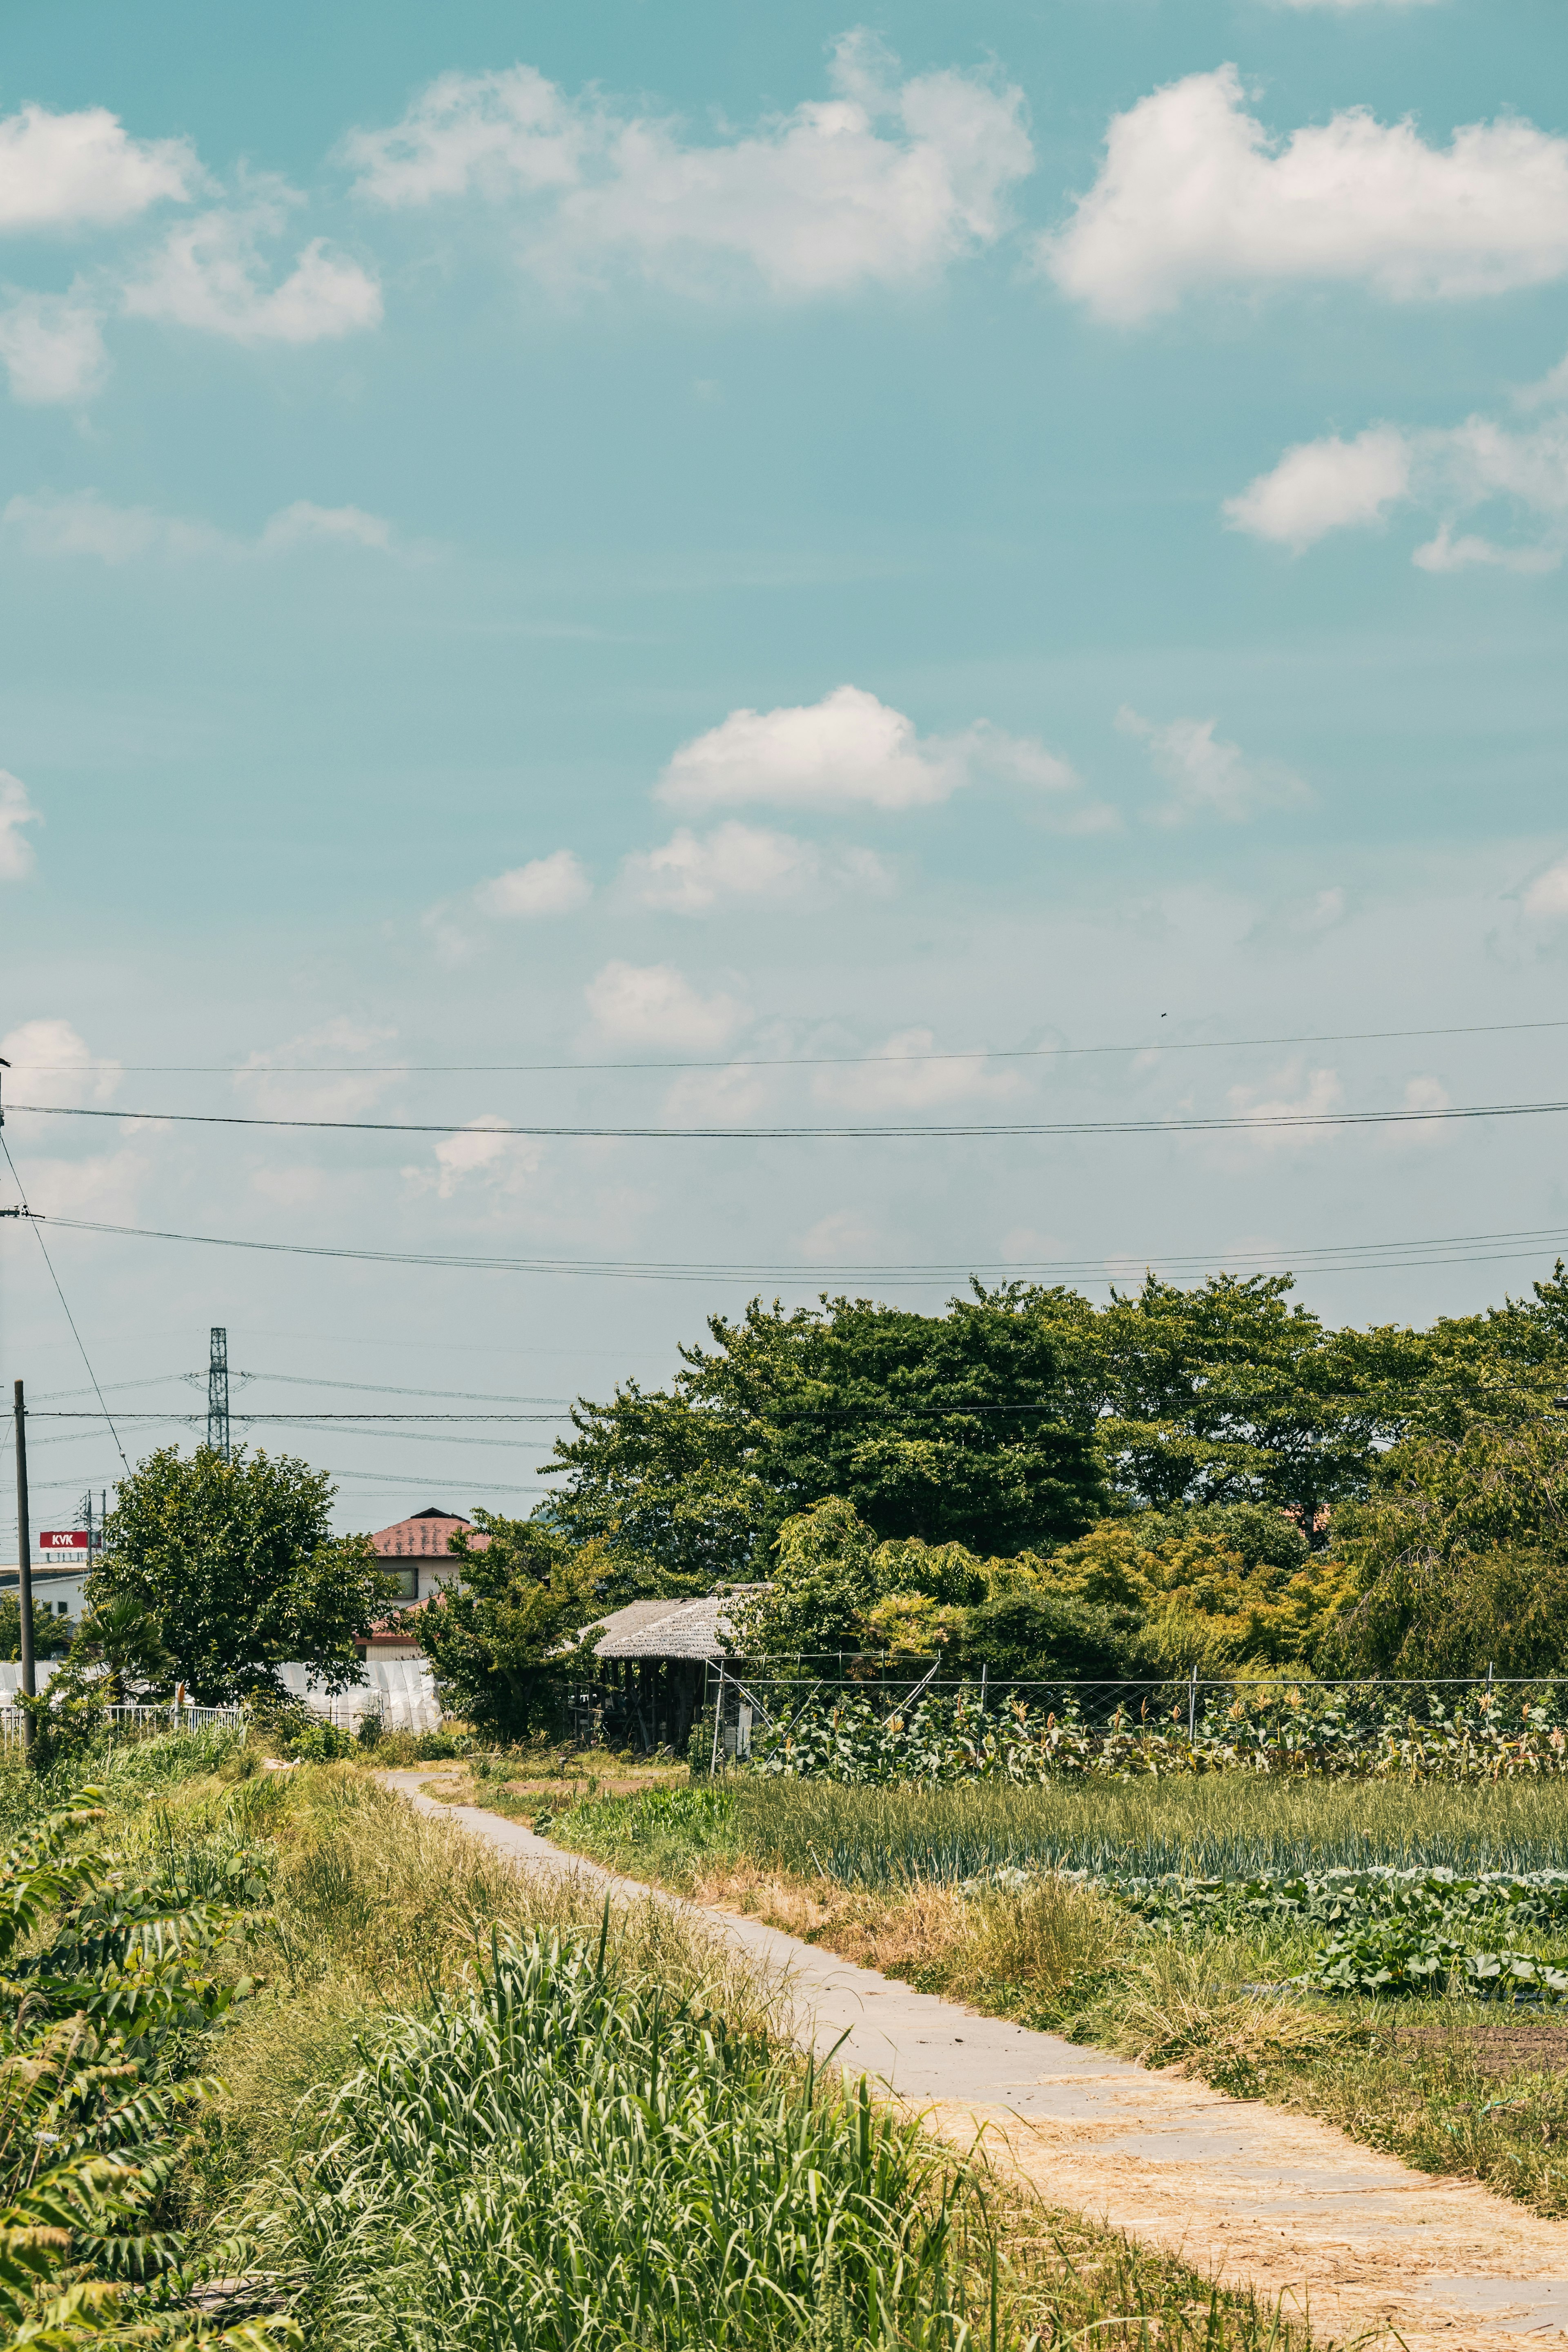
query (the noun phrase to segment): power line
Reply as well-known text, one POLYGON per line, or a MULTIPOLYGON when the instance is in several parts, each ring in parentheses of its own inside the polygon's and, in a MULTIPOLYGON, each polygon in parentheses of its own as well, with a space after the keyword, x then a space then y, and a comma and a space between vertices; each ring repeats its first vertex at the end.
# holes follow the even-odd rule
MULTIPOLYGON (((79 1333, 41 1234, 40 1223, 28 1210, 24 1186, 4 1136, 0 1132, 0 1146, 20 1197, 23 1215, 32 1226, 52 1281, 98 1401, 102 1419, 108 1427, 122 1463, 129 1475, 129 1466, 116 1430, 79 1333)), ((18 1434, 18 1449, 22 1444, 18 1434)))
MULTIPOLYGON (((265 1371, 236 1375, 240 1378, 384 1395, 421 1396, 466 1402, 546 1405, 568 1405, 572 1400, 557 1397, 500 1395, 490 1392, 446 1391, 426 1387, 395 1387, 364 1382, 331 1380, 313 1375, 292 1375, 265 1371)), ((255 1418, 240 1412, 236 1418, 255 1418)))
POLYGON ((1311 1045, 1391 1041, 1527 1033, 1568 1027, 1568 1020, 1535 1021, 1386 1029, 1369 1032, 1316 1033, 1215 1040, 1177 1040, 1155 1035, 1135 1042, 1025 1048, 965 1049, 904 1054, 738 1057, 721 1060, 593 1061, 532 1063, 343 1065, 132 1065, 109 1060, 61 1065, 17 1063, 18 1073, 79 1075, 96 1071, 148 1075, 216 1075, 232 1077, 273 1078, 309 1075, 384 1076, 520 1075, 847 1066, 876 1068, 890 1065, 1079 1057, 1143 1052, 1215 1052, 1311 1045))
MULTIPOLYGON (((488 1412, 470 1413, 321 1411, 311 1412, 241 1412, 232 1417, 247 1424, 260 1423, 301 1426, 315 1424, 397 1423, 401 1424, 501 1423, 511 1424, 556 1424, 567 1417, 566 1412, 488 1412)), ((176 1421, 195 1425, 205 1417, 197 1413, 175 1414, 134 1412, 121 1415, 126 1423, 176 1421)), ((37 1417, 75 1421, 97 1420, 96 1413, 55 1409, 40 1412, 37 1417)))
POLYGON ((38 1115, 159 1124, 198 1124, 267 1130, 448 1136, 468 1133, 524 1139, 702 1140, 726 1141, 1043 1138, 1098 1134, 1130 1135, 1321 1129, 1454 1122, 1554 1115, 1568 1111, 1568 1099, 1360 1111, 1247 1113, 1221 1117, 1191 1115, 1153 1118, 700 1127, 626 1127, 511 1123, 475 1129, 471 1121, 426 1122, 271 1118, 237 1114, 112 1110, 89 1107, 13 1105, 13 1110, 38 1115))
MULTIPOLYGON (((1129 1276, 1135 1265, 1157 1266, 1172 1276, 1210 1270, 1220 1261, 1227 1272, 1292 1267, 1310 1272, 1365 1271, 1430 1265, 1496 1262, 1497 1257, 1529 1257, 1546 1248, 1568 1245, 1568 1228, 1517 1229, 1479 1234, 1307 1246, 1294 1249, 1192 1253, 1109 1251, 1092 1258, 1038 1261, 848 1264, 822 1266, 751 1262, 683 1262, 550 1259, 493 1255, 382 1250, 189 1234, 65 1217, 48 1219, 58 1229, 272 1255, 451 1270, 706 1283, 729 1280, 839 1281, 868 1279, 890 1286, 975 1277, 1012 1278, 1129 1276)), ((382 1391, 385 1393, 463 1394, 431 1391, 382 1391)), ((326 1384, 358 1390, 360 1383, 346 1382, 326 1384)))

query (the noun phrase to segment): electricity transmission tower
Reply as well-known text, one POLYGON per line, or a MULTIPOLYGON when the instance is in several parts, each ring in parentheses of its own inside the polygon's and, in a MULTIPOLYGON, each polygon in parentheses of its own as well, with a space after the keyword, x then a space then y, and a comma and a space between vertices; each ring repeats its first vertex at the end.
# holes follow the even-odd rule
POLYGON ((212 1327, 210 1336, 206 1445, 226 1462, 230 1456, 229 1381, 226 1346, 226 1328, 212 1327))

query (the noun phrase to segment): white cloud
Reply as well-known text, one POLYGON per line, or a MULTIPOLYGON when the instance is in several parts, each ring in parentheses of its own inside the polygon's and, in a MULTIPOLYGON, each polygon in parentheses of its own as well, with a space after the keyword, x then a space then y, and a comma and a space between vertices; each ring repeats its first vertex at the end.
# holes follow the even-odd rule
POLYGON ((538 1142, 505 1134, 507 1122, 495 1114, 484 1114, 435 1145, 436 1173, 407 1167, 403 1175, 416 1191, 434 1188, 440 1199, 451 1199, 465 1184, 476 1180, 490 1192, 507 1195, 516 1194, 540 1166, 542 1151, 538 1142))
POLYGON ((0 1039, 0 1056, 11 1064, 7 1090, 12 1095, 41 1105, 71 1108, 110 1102, 122 1076, 119 1063, 96 1055, 68 1021, 47 1016, 22 1024, 0 1039))
POLYGON ((1430 573, 1453 572, 1479 564, 1530 573, 1556 568, 1568 540, 1568 363, 1518 396, 1519 408, 1543 416, 1521 429, 1477 415, 1454 426, 1412 429, 1380 424, 1348 443, 1333 438, 1298 446, 1224 507, 1233 526, 1300 550, 1333 530, 1375 520, 1395 502, 1417 504, 1442 518, 1436 536, 1415 550, 1411 561, 1430 573), (1455 529, 1458 518, 1495 500, 1535 522, 1537 537, 1511 543, 1455 529))
POLYGON ((114 223, 134 217, 162 200, 184 201, 202 178, 194 150, 184 138, 141 142, 130 137, 117 118, 100 106, 58 115, 31 103, 0 121, 0 229, 9 231, 114 223))
POLYGON ((345 1016, 338 1016, 278 1046, 251 1053, 234 1076, 247 1111, 256 1115, 305 1119, 360 1116, 374 1108, 401 1074, 395 1066, 387 1067, 387 1049, 397 1034, 394 1029, 370 1026, 345 1016), (374 1055, 377 1066, 355 1067, 356 1062, 374 1055))
POLYGON ((954 736, 921 738, 912 720, 860 688, 843 684, 815 705, 759 711, 742 708, 677 751, 655 792, 658 801, 681 811, 701 813, 725 805, 865 806, 890 813, 942 803, 955 791, 988 776, 1051 795, 1077 792, 1079 781, 1071 767, 1034 739, 1014 737, 982 721, 954 736))
POLYGON ((994 1070, 984 1055, 947 1059, 925 1058, 938 1054, 934 1032, 912 1027, 890 1036, 873 1055, 854 1064, 823 1069, 812 1081, 817 1100, 858 1110, 917 1110, 976 1099, 995 1099, 1017 1093, 1022 1083, 1016 1074, 994 1070))
POLYGON ((660 1116, 668 1126, 715 1126, 737 1124, 757 1118, 768 1105, 770 1075, 739 1064, 715 1070, 684 1072, 666 1092, 660 1116))
POLYGON ((384 551, 390 548, 391 527, 387 520, 352 505, 329 509, 308 500, 297 500, 272 516, 264 526, 258 543, 260 552, 268 553, 286 551, 304 543, 321 543, 360 546, 384 551))
POLYGON ((1289 1065, 1269 1082, 1279 1092, 1271 1093, 1238 1086, 1229 1089, 1228 1099, 1233 1115, 1260 1123, 1254 1140, 1264 1150, 1296 1150, 1337 1132, 1333 1128, 1273 1128, 1262 1123, 1280 1118, 1322 1118, 1341 1108, 1344 1092, 1336 1072, 1328 1068, 1314 1069, 1304 1077, 1299 1062, 1289 1065))
POLYGON ((1205 288, 1317 279, 1360 283, 1393 299, 1456 299, 1542 284, 1568 271, 1568 142, 1518 118, 1459 127, 1446 148, 1426 144, 1410 120, 1384 126, 1364 108, 1349 109, 1277 142, 1245 109, 1245 91, 1233 64, 1161 88, 1110 121, 1101 173, 1063 232, 1040 241, 1040 263, 1061 288, 1107 317, 1130 321, 1174 308, 1186 293, 1205 288))
POLYGON ((742 271, 782 297, 802 297, 927 278, 954 258, 994 242, 1006 225, 1005 192, 1033 167, 1020 91, 958 72, 936 72, 894 84, 892 64, 865 36, 849 35, 836 50, 833 99, 804 103, 748 134, 701 145, 686 142, 673 123, 628 112, 595 97, 573 99, 526 65, 498 73, 442 75, 390 130, 353 132, 345 145, 363 195, 384 205, 409 207, 466 195, 521 212, 523 262, 542 276, 577 278, 616 261, 691 294, 721 290, 742 271))
POLYGON ((42 1159, 29 1153, 26 1165, 28 1204, 44 1216, 84 1216, 116 1222, 127 1222, 136 1214, 141 1190, 153 1167, 150 1159, 129 1144, 109 1153, 88 1154, 79 1159, 42 1159))
POLYGON ((637 967, 619 960, 606 964, 586 987, 585 997, 593 1020, 605 1036, 621 1043, 692 1051, 721 1048, 750 1017, 748 1009, 741 1001, 721 992, 704 998, 679 971, 669 966, 637 967))
POLYGON ((297 200, 289 191, 274 190, 241 210, 216 209, 172 228, 144 273, 124 289, 123 307, 128 315, 164 320, 222 336, 245 345, 303 345, 374 326, 383 315, 378 281, 354 261, 333 255, 323 238, 312 239, 298 255, 291 271, 270 286, 261 242, 281 232, 289 206, 297 200))
POLYGON ((593 884, 577 857, 570 849, 562 849, 507 872, 479 886, 473 895, 481 912, 501 918, 534 918, 573 913, 592 897, 593 884))
POLYGON ((1568 858, 1560 861, 1537 877, 1525 890, 1522 902, 1525 914, 1535 921, 1559 921, 1568 917, 1568 858))
POLYGON ((6 367, 12 396, 24 405, 78 404, 99 390, 108 368, 97 307, 73 292, 68 295, 23 294, 0 311, 0 360, 6 367))
MULTIPOLYGON (((1392 1126, 1381 1131, 1380 1141, 1385 1150, 1421 1148, 1445 1144, 1452 1139, 1447 1124, 1435 1119, 1429 1122, 1417 1121, 1406 1126, 1392 1126)), ((1430 1112, 1447 1108, 1452 1101, 1449 1093, 1435 1076, 1421 1074, 1407 1080, 1403 1092, 1402 1108, 1410 1112, 1430 1112)))
POLYGON ((12 774, 0 770, 0 880, 22 879, 33 870, 35 860, 33 846, 21 831, 22 826, 41 822, 40 813, 32 805, 26 785, 12 774))
POLYGON ((795 1240, 795 1248, 805 1265, 863 1263, 869 1250, 885 1246, 877 1224, 863 1213, 847 1206, 826 1213, 795 1240))
POLYGON ((1347 442, 1335 436, 1291 447, 1269 473, 1258 477, 1246 490, 1225 502, 1223 511, 1231 527, 1300 550, 1334 529, 1380 520, 1389 506, 1407 496, 1413 458, 1406 436, 1396 429, 1378 425, 1347 442))
POLYGON ((91 488, 66 494, 44 492, 14 496, 0 514, 0 527, 30 554, 47 557, 89 557, 113 565, 149 556, 178 560, 279 555, 310 544, 362 546, 380 551, 390 551, 391 525, 354 507, 329 509, 300 500, 271 517, 254 541, 230 535, 205 522, 167 516, 153 509, 115 506, 91 488))
POLYGON ((1249 759, 1236 743, 1215 740, 1215 720, 1182 718, 1156 723, 1124 707, 1115 717, 1118 729, 1146 742, 1153 769, 1173 787, 1173 799, 1153 812, 1156 822, 1173 826, 1204 814, 1240 823, 1264 809, 1301 803, 1311 796, 1302 781, 1276 761, 1249 759))
POLYGON ((891 881, 880 859, 866 849, 826 855, 810 842, 731 820, 702 837, 683 827, 660 847, 628 857, 623 870, 644 905, 687 915, 705 912, 721 900, 742 898, 781 904, 826 884, 882 891, 891 881))

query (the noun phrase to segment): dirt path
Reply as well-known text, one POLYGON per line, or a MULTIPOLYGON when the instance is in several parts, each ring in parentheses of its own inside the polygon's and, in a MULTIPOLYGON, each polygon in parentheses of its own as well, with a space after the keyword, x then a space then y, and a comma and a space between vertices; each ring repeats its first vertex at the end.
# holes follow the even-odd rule
MULTIPOLYGON (((1568 2223, 1543 2220, 1471 2182, 1421 2175, 1319 2123, 1126 2063, 910 1990, 752 1919, 706 1908, 700 1915, 789 1982, 796 2040, 882 2082, 949 2138, 966 2147, 983 2125, 994 2161, 1033 2182, 1048 2204, 1082 2212, 1145 2242, 1163 2246, 1226 2284, 1249 2284, 1310 2319, 1317 2334, 1342 2341, 1393 2330, 1412 2350, 1499 2352, 1511 2341, 1568 2346, 1568 2223)), ((422 1795, 417 1772, 386 1775, 419 1810, 448 1817, 530 1867, 582 1874, 630 1899, 656 1892, 552 1847, 520 1823, 422 1795)))

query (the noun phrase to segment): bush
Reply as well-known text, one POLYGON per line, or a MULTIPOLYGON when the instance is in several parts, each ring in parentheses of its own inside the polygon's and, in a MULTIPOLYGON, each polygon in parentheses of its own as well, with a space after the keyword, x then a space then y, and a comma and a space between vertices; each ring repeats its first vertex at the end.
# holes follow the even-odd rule
POLYGON ((283 1742, 286 1753, 295 1759, 310 1763, 321 1763, 344 1759, 353 1755, 357 1744, 353 1734, 323 1719, 312 1718, 287 1735, 283 1742))

